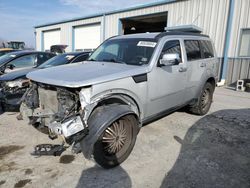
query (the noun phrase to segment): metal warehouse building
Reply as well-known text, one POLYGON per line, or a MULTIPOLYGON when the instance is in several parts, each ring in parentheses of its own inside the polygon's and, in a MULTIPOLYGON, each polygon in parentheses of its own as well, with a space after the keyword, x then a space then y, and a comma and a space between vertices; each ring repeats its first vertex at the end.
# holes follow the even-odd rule
POLYGON ((225 78, 228 85, 234 83, 239 79, 250 79, 250 0, 167 0, 159 2, 143 5, 125 9, 68 20, 36 26, 35 28, 36 40, 36 50, 49 50, 51 45, 58 44, 64 44, 68 45, 66 51, 73 51, 93 49, 97 47, 100 43, 111 36, 124 34, 148 32, 162 32, 167 25, 167 27, 192 24, 202 28, 204 34, 209 35, 214 42, 218 57, 220 58, 220 69, 218 73, 223 81, 225 78))

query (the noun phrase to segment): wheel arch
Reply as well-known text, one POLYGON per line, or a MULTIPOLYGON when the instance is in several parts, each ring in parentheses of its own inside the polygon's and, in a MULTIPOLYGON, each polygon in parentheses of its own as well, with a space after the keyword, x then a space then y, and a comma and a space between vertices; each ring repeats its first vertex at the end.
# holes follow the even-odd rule
POLYGON ((138 103, 135 99, 128 95, 124 94, 111 94, 113 95, 106 96, 100 100, 99 100, 94 109, 103 105, 108 105, 117 104, 124 105, 128 105, 135 114, 137 119, 139 120, 141 116, 142 111, 138 103))
POLYGON ((213 77, 209 77, 205 83, 207 83, 207 82, 211 84, 213 87, 214 88, 215 88, 216 84, 215 78, 213 77))
MULTIPOLYGON (((113 104, 105 105, 96 107, 91 114, 88 120, 88 124, 89 132, 87 136, 83 139, 80 142, 81 148, 84 155, 87 159, 91 158, 92 152, 93 154, 93 149, 94 145, 104 130, 112 123, 116 120, 126 115, 133 115, 137 118, 135 113, 128 105, 124 104, 119 104, 115 103, 113 104)), ((139 121, 138 122, 138 126, 136 126, 138 129, 138 133, 141 125, 139 121)))
POLYGON ((101 93, 96 94, 91 97, 91 107, 89 110, 87 119, 89 118, 91 114, 94 110, 95 109, 103 105, 119 104, 122 105, 128 105, 135 114, 137 119, 141 122, 144 116, 144 112, 142 102, 144 100, 142 100, 134 93, 128 90, 124 89, 111 89, 113 90, 108 90, 100 92, 101 93))
POLYGON ((210 75, 210 76, 207 77, 202 79, 201 84, 200 84, 196 93, 196 97, 195 97, 197 100, 200 95, 202 91, 202 90, 206 83, 211 83, 214 89, 216 85, 215 77, 214 77, 210 75))

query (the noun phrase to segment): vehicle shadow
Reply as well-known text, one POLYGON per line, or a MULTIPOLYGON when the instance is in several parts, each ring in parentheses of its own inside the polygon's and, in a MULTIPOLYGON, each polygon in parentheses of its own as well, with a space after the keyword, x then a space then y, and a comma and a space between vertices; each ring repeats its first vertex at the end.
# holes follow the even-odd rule
POLYGON ((112 169, 104 169, 96 165, 94 167, 84 170, 82 173, 76 188, 104 187, 113 188, 113 187, 122 188, 130 188, 132 187, 132 183, 130 178, 126 171, 120 166, 118 166, 112 169))
POLYGON ((203 188, 210 187, 216 188, 217 187, 225 188, 236 187, 250 187, 250 107, 249 109, 223 110, 207 115, 195 123, 188 131, 183 140, 177 136, 174 136, 174 139, 181 144, 181 148, 179 156, 171 170, 167 173, 161 185, 162 188, 173 187, 177 188, 180 187, 186 188, 193 187, 203 188))

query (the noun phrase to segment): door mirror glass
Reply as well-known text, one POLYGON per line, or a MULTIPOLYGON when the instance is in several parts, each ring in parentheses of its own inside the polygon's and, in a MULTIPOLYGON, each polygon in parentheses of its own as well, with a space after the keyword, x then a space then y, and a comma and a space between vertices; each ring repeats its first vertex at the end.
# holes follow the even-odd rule
POLYGON ((175 53, 167 53, 169 54, 164 54, 160 60, 160 66, 168 66, 177 65, 179 64, 181 59, 180 58, 179 54, 175 53))

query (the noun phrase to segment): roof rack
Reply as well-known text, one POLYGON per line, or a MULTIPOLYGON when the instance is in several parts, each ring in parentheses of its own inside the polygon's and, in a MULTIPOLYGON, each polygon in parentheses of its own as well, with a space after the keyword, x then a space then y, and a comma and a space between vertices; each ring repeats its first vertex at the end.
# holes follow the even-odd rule
POLYGON ((159 39, 165 36, 170 35, 186 35, 193 36, 210 37, 207 35, 201 34, 202 30, 202 29, 194 25, 179 25, 181 26, 165 27, 165 29, 166 31, 161 33, 156 36, 155 35, 155 39, 159 39))
POLYGON ((199 27, 195 25, 190 24, 192 25, 181 25, 177 26, 167 27, 164 28, 166 32, 173 31, 187 32, 198 33, 202 33, 202 28, 199 27))

